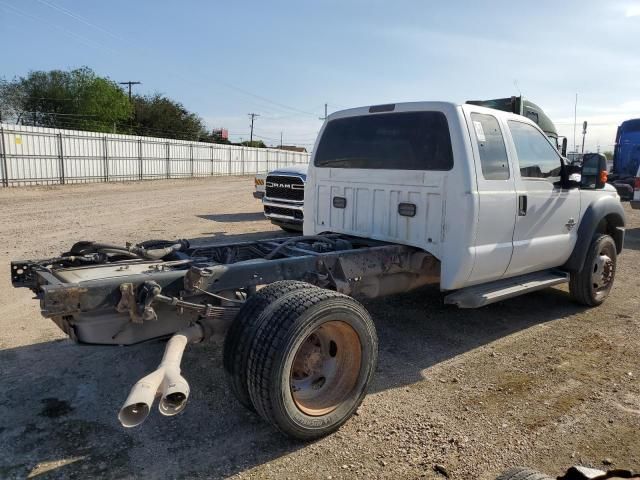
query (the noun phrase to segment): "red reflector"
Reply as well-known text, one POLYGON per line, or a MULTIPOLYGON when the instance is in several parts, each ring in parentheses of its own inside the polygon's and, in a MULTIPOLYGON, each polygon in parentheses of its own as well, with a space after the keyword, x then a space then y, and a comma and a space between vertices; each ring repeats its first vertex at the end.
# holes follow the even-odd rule
POLYGON ((634 185, 634 189, 639 190, 640 190, 640 177, 635 177, 634 185))

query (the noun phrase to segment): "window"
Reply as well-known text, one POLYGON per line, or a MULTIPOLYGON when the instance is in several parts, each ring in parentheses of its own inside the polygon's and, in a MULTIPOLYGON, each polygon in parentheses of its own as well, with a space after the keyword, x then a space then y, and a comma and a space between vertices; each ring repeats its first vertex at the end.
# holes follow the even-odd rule
POLYGON ((322 167, 364 169, 420 170, 450 170, 454 164, 449 129, 445 115, 441 112, 398 112, 336 119, 329 122, 324 131, 315 155, 315 166, 322 167))
POLYGON ((486 180, 505 180, 509 179, 510 175, 506 150, 502 133, 500 127, 496 118, 491 115, 472 113, 471 117, 479 151, 481 167, 483 176, 486 180))
POLYGON ((538 113, 532 110, 526 110, 525 112, 525 116, 536 123, 537 124, 539 124, 539 117, 538 113))
POLYGON ((512 120, 508 122, 517 153, 521 177, 526 178, 543 178, 553 183, 560 180, 561 170, 561 161, 557 152, 549 142, 546 137, 535 128, 528 124, 512 120))

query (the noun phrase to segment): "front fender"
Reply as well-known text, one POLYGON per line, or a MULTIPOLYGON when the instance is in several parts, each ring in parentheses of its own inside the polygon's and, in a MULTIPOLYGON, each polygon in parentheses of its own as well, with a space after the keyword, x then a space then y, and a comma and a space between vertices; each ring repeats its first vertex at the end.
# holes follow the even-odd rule
POLYGON ((581 270, 588 252, 589 247, 593 238, 596 233, 604 233, 610 235, 613 239, 616 245, 616 249, 618 254, 622 251, 624 242, 625 224, 625 216, 623 208, 618 197, 608 196, 604 196, 591 202, 584 214, 580 222, 578 229, 578 238, 575 247, 569 259, 564 266, 565 270, 576 272, 581 270))

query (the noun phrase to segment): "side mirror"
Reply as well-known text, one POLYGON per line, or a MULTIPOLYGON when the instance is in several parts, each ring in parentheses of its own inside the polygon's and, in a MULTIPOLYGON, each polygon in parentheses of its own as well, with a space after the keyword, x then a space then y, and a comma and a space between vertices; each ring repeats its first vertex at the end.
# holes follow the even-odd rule
POLYGON ((581 175, 581 188, 586 189, 602 189, 607 182, 608 177, 606 157, 604 155, 596 153, 592 153, 583 155, 581 175))
POLYGON ((564 137, 562 141, 561 153, 563 157, 566 157, 567 151, 567 146, 568 142, 566 137, 564 137))

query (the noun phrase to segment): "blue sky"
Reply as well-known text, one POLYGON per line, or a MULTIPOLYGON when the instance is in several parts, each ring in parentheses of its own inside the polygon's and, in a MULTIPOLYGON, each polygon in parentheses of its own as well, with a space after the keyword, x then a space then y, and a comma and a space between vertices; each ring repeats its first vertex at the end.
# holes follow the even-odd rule
POLYGON ((625 118, 640 117, 640 1, 454 1, 442 2, 397 0, 237 1, 0 0, 0 32, 4 41, 0 76, 24 75, 30 70, 76 67, 86 65, 116 81, 138 80, 144 83, 135 90, 141 93, 163 92, 202 116, 210 127, 228 127, 234 139, 249 138, 249 112, 258 113, 254 134, 275 145, 283 131, 284 143, 313 144, 326 101, 330 112, 347 107, 391 102, 425 100, 464 100, 501 97, 521 93, 544 108, 573 145, 573 103, 578 92, 578 122, 590 121, 586 148, 612 149, 616 126, 625 118))

